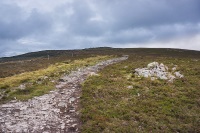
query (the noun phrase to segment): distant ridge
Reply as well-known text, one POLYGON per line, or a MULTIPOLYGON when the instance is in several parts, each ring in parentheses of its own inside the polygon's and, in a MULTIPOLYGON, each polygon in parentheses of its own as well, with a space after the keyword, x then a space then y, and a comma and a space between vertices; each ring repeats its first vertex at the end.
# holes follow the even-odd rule
POLYGON ((121 48, 103 47, 95 47, 93 48, 78 49, 70 50, 48 50, 32 52, 27 53, 10 57, 2 57, 0 58, 0 62, 9 61, 24 60, 34 58, 47 58, 48 55, 52 57, 52 56, 54 57, 63 55, 64 56, 71 56, 72 52, 73 53, 76 55, 87 53, 96 54, 104 54, 102 55, 108 54, 112 54, 119 53, 123 54, 123 52, 133 52, 138 53, 144 52, 147 54, 154 54, 153 51, 156 54, 166 54, 166 51, 169 56, 170 52, 174 57, 177 53, 177 55, 182 56, 200 56, 200 51, 183 49, 164 48, 121 48), (173 52, 177 52, 176 54, 173 52))

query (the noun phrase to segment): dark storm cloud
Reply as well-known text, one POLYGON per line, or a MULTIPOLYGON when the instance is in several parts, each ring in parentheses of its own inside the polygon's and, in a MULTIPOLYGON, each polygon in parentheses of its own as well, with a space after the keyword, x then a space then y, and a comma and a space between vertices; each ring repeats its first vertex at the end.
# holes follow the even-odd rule
MULTIPOLYGON (((195 40, 198 40, 198 35, 200 35, 200 0, 122 0, 83 0, 58 0, 56 3, 51 0, 38 1, 36 0, 25 1, 17 0, 9 1, 11 0, 1 0, 0 5, 0 56, 11 55, 14 53, 18 53, 38 50, 43 49, 68 49, 90 47, 95 47, 107 45, 113 46, 117 45, 136 44, 136 43, 142 47, 148 43, 169 41, 170 40, 185 38, 191 38, 195 35, 195 40)), ((196 43, 194 49, 200 49, 200 46, 196 43)), ((183 48, 183 46, 177 44, 177 47, 183 48)), ((162 44, 157 45, 162 47, 162 44)))

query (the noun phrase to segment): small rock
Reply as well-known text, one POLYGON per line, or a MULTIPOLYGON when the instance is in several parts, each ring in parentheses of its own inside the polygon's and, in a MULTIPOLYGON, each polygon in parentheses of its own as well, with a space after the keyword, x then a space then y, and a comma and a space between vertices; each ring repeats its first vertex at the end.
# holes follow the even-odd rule
POLYGON ((174 71, 178 68, 174 67, 173 66, 172 71, 174 71))
POLYGON ((76 127, 77 125, 78 124, 73 124, 72 127, 76 127))
POLYGON ((66 115, 65 118, 70 118, 70 116, 68 115, 66 115))
POLYGON ((70 128, 69 126, 69 131, 74 131, 72 132, 76 131, 76 128, 77 124, 73 124, 70 128))
POLYGON ((26 85, 25 84, 21 84, 18 88, 22 90, 26 89, 26 85))
POLYGON ((44 76, 43 79, 48 79, 48 76, 44 76))
POLYGON ((147 66, 147 68, 152 68, 159 65, 159 63, 157 62, 151 62, 153 63, 149 63, 147 66))
POLYGON ((61 123, 61 128, 62 130, 65 129, 65 123, 63 123, 62 125, 61 123))
POLYGON ((71 103, 75 101, 75 99, 76 98, 72 97, 69 99, 69 103, 71 103))
POLYGON ((176 72, 174 73, 176 77, 182 78, 185 77, 181 74, 180 73, 180 72, 176 72))
POLYGON ((66 107, 66 103, 62 102, 61 102, 57 105, 60 107, 66 107))
POLYGON ((17 113, 16 112, 14 116, 17 117, 20 115, 17 113))
POLYGON ((27 106, 24 106, 19 109, 21 110, 26 110, 27 108, 27 106))
POLYGON ((53 83, 55 83, 55 80, 50 81, 53 83))
POLYGON ((69 110, 69 113, 71 113, 75 112, 75 110, 69 110))
POLYGON ((11 104, 5 104, 0 107, 4 108, 11 108, 15 107, 11 104))
POLYGON ((126 87, 129 89, 133 89, 133 86, 131 85, 126 87))
POLYGON ((91 73, 88 75, 92 76, 99 76, 99 74, 97 74, 94 72, 90 72, 91 73))

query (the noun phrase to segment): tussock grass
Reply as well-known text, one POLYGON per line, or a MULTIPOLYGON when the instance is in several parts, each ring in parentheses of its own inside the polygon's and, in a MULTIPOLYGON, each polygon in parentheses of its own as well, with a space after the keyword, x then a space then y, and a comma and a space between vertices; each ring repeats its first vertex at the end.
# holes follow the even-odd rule
POLYGON ((186 58, 162 56, 157 57, 155 56, 146 56, 134 55, 132 54, 127 61, 109 66, 100 72, 100 76, 89 77, 86 82, 82 86, 82 93, 81 102, 82 106, 81 117, 83 124, 82 131, 83 133, 94 132, 96 133, 101 132, 107 133, 114 132, 122 133, 121 132, 195 132, 200 132, 200 66, 200 61, 195 61, 190 58, 186 58), (178 68, 185 77, 182 79, 176 79, 173 84, 163 80, 158 80, 152 81, 147 78, 141 78, 135 77, 133 72, 135 68, 144 67, 149 63, 154 61, 161 62, 170 67, 174 65, 178 65, 178 68), (132 88, 128 88, 128 86, 132 86, 132 88))
POLYGON ((100 61, 105 60, 109 58, 111 58, 111 56, 95 56, 97 57, 93 57, 82 59, 71 61, 65 61, 51 65, 45 69, 41 69, 36 71, 31 72, 27 72, 9 77, 4 78, 0 78, 0 92, 5 94, 1 100, 1 102, 3 102, 16 98, 20 100, 26 100, 32 98, 32 97, 41 95, 46 93, 55 88, 55 86, 54 88, 55 82, 53 81, 57 81, 60 76, 64 74, 67 74, 73 70, 77 70, 76 69, 81 67, 93 65, 100 61), (25 85, 26 87, 22 89, 20 89, 19 85, 25 85))

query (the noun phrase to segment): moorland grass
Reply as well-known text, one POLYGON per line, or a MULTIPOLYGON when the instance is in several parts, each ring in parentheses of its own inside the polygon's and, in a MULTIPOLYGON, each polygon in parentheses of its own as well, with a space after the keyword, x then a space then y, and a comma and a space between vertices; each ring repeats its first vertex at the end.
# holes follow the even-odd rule
POLYGON ((200 132, 200 66, 200 60, 194 60, 191 58, 187 58, 160 56, 142 56, 130 55, 128 60, 121 63, 115 64, 107 67, 100 72, 98 76, 89 77, 82 86, 82 93, 81 102, 82 108, 81 112, 82 128, 82 133, 96 133, 101 132, 106 133, 115 132, 119 133, 146 132, 200 132), (155 61, 163 63, 171 68, 175 65, 178 65, 178 69, 185 77, 181 79, 177 79, 172 83, 162 80, 158 80, 152 81, 147 78, 139 78, 134 76, 134 69, 144 67, 149 63, 155 61))
MULTIPOLYGON (((101 71, 99 76, 91 76, 83 85, 83 90, 81 100, 81 118, 83 126, 81 131, 94 133, 103 132, 129 132, 127 133, 136 132, 200 132, 200 109, 200 92, 199 88, 200 84, 200 52, 196 51, 175 49, 151 49, 139 48, 131 49, 95 48, 90 49, 65 51, 42 51, 5 59, 0 59, 0 92, 5 94, 5 95, 0 102, 7 102, 15 97, 20 100, 24 100, 47 93, 54 88, 55 82, 50 81, 56 81, 60 75, 67 73, 76 68, 89 65, 85 62, 79 62, 80 64, 74 64, 73 60, 84 59, 98 55, 129 55, 129 59, 121 63, 109 66, 102 71, 101 71), (178 64, 178 69, 185 77, 182 79, 175 80, 173 84, 162 80, 158 80, 152 81, 147 78, 142 78, 135 77, 133 73, 135 68, 144 67, 149 63, 154 61, 161 62, 170 67, 170 68, 178 64), (17 87, 21 84, 26 84, 26 89, 20 89, 17 87), (50 55, 50 60, 47 59, 47 55, 50 55), (72 51, 74 56, 72 57, 72 51)), ((90 63, 94 64, 96 59, 91 58, 90 63)))
POLYGON ((0 101, 1 103, 6 102, 13 99, 24 100, 26 100, 32 98, 32 97, 42 95, 46 93, 55 88, 55 84, 59 77, 63 75, 63 74, 67 74, 71 71, 86 66, 90 66, 96 64, 96 63, 107 59, 112 57, 110 56, 95 56, 97 57, 93 57, 82 59, 71 61, 65 61, 51 65, 45 69, 41 69, 36 71, 28 72, 23 73, 9 77, 4 78, 0 78, 0 89, 1 93, 4 93, 4 95, 0 101), (23 85, 27 86, 25 88, 21 88, 18 86, 23 85))

